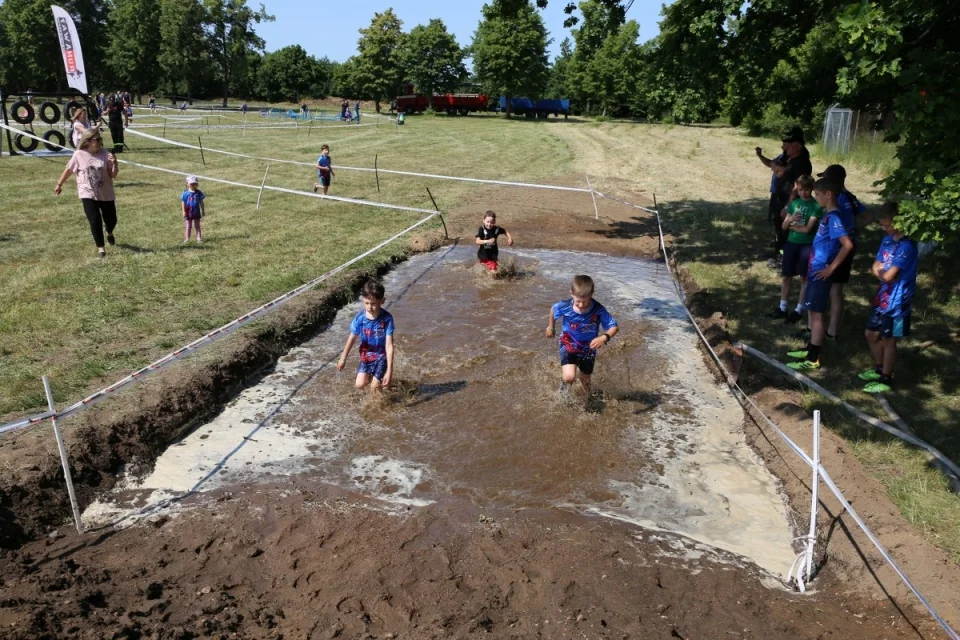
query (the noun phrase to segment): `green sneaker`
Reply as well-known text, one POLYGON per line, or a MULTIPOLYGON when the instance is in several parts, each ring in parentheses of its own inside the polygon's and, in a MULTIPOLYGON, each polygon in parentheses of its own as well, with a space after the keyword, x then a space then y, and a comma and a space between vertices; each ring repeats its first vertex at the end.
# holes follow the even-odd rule
POLYGON ((798 350, 790 351, 785 354, 789 357, 797 359, 806 359, 809 353, 807 349, 802 349, 798 350))
POLYGON ((867 369, 858 374, 858 377, 862 380, 870 382, 878 381, 882 378, 882 374, 877 372, 876 369, 867 369))
POLYGON ((787 363, 786 365, 787 367, 797 371, 812 370, 819 369, 820 365, 819 361, 802 360, 798 362, 787 363))
POLYGON ((867 384, 863 389, 864 392, 873 394, 886 393, 890 392, 892 390, 890 385, 883 382, 875 381, 867 384))

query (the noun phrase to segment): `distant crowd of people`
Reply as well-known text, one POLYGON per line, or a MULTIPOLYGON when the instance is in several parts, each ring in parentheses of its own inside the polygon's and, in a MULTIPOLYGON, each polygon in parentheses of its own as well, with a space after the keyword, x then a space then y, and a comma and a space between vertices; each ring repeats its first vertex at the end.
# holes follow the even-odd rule
POLYGON ((781 274, 780 303, 770 316, 792 325, 807 315, 807 322, 800 335, 808 341, 805 347, 786 353, 793 361, 786 366, 798 371, 820 369, 820 356, 826 342, 836 341, 844 305, 844 289, 851 276, 853 261, 858 249, 858 231, 873 219, 877 221, 886 234, 877 251, 870 273, 878 285, 864 333, 876 366, 857 374, 859 379, 867 383, 863 390, 869 393, 888 393, 893 386, 897 339, 909 336, 919 254, 917 243, 905 235, 897 224, 898 206, 893 202, 886 203, 873 215, 845 185, 847 173, 843 165, 829 165, 815 177, 802 129, 795 126, 782 137, 781 154, 767 158, 759 146, 755 154, 772 172, 768 218, 773 231, 771 266, 778 266, 781 274), (797 305, 790 310, 789 299, 793 277, 800 277, 800 291, 797 305), (829 308, 829 323, 823 319, 829 308))

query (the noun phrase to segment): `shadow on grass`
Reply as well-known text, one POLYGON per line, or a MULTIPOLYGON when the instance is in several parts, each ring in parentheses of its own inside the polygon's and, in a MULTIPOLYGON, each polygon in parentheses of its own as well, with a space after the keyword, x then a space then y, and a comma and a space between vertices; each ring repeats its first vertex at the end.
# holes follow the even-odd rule
POLYGON ((606 228, 595 230, 590 230, 590 232, 612 239, 634 239, 644 237, 658 237, 659 233, 655 216, 651 215, 643 217, 637 216, 633 217, 628 221, 613 221, 606 228))
MULTIPOLYGON (((786 350, 804 345, 805 340, 796 336, 799 327, 766 317, 778 304, 780 273, 765 264, 772 233, 766 221, 767 199, 758 198, 730 204, 694 200, 673 202, 662 207, 664 230, 675 236, 674 255, 691 292, 688 297, 690 309, 700 318, 722 313, 733 341, 741 340, 784 362, 786 350)), ((960 311, 956 302, 960 279, 956 256, 937 254, 921 259, 914 309, 912 335, 898 342, 897 385, 887 398, 918 436, 960 462, 960 412, 956 398, 960 385, 960 344, 947 338, 960 326, 960 311)), ((874 225, 860 232, 852 277, 845 291, 846 304, 836 340, 825 343, 821 359, 823 368, 808 375, 846 401, 883 420, 890 420, 874 397, 861 391, 865 383, 857 378, 858 372, 873 365, 863 334, 877 285, 869 270, 883 233, 874 225)), ((842 435, 849 438, 885 441, 891 437, 851 420, 849 415, 824 401, 815 401, 811 408, 819 408, 842 435)), ((755 388, 772 384, 796 390, 797 384, 771 370, 768 366, 747 358, 741 371, 744 383, 755 388)), ((795 306, 799 292, 799 280, 794 281, 788 306, 795 306)))

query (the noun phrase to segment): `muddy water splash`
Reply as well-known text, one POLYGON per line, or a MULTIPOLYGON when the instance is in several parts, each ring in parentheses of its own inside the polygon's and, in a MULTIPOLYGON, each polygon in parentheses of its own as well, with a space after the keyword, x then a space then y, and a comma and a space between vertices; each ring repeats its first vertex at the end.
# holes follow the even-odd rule
POLYGON ((327 332, 285 356, 271 374, 242 393, 219 417, 168 449, 148 477, 128 480, 125 487, 90 508, 84 517, 98 523, 133 519, 187 493, 305 473, 400 506, 425 505, 452 495, 468 498, 480 506, 561 507, 599 514, 682 535, 743 556, 775 574, 784 574, 793 560, 790 528, 773 478, 743 440, 741 408, 713 378, 697 350, 696 336, 682 312, 665 268, 658 263, 575 252, 515 251, 511 278, 495 279, 475 267, 472 247, 455 247, 413 258, 386 277, 387 307, 396 319, 395 388, 381 405, 352 390, 356 351, 348 371, 338 375, 334 366, 359 303, 344 309, 327 332), (593 384, 603 398, 589 402, 561 395, 556 341, 543 337, 550 306, 568 295, 570 277, 577 273, 589 273, 597 283, 596 296, 620 322, 621 332, 599 355, 593 384))

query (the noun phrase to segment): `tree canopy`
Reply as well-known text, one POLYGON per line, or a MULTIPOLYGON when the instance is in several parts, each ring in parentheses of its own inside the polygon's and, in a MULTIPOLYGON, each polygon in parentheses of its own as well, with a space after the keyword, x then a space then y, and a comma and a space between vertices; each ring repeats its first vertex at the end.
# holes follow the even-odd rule
POLYGON ((442 20, 432 18, 427 25, 418 25, 412 29, 406 39, 402 59, 403 68, 406 78, 416 86, 418 92, 427 96, 431 108, 434 93, 452 92, 467 75, 463 51, 452 34, 448 32, 442 20))

